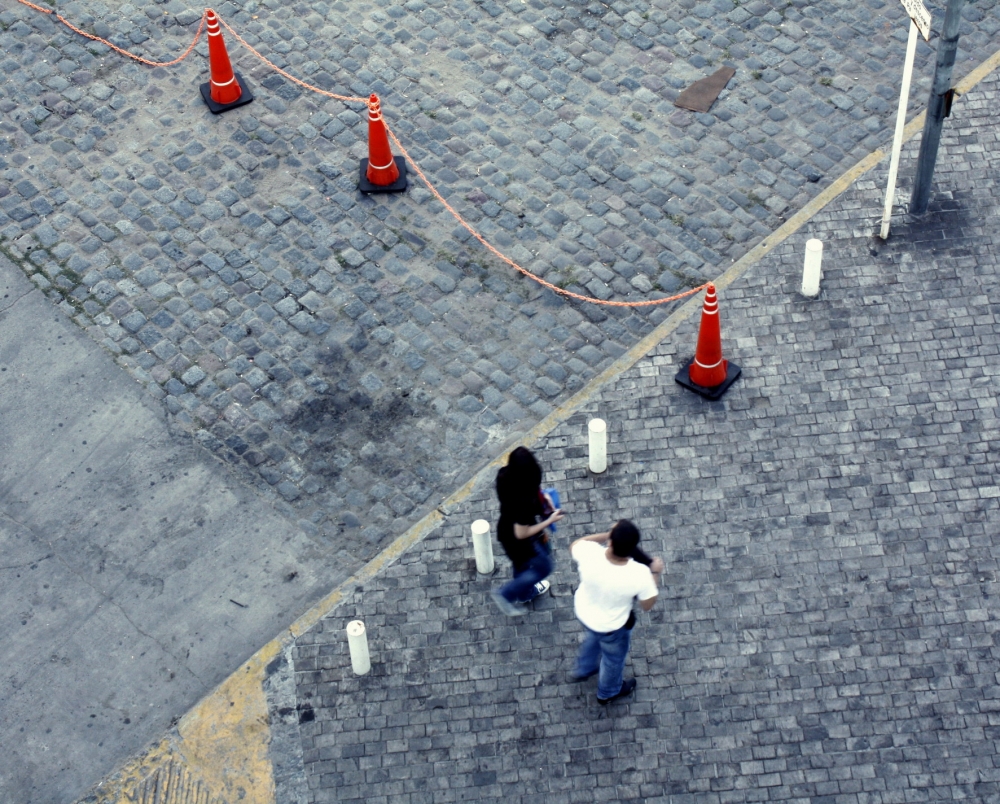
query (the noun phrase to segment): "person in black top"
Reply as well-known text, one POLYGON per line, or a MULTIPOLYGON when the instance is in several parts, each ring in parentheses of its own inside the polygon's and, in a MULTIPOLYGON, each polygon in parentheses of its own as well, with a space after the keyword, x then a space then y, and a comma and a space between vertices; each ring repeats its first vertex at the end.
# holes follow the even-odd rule
POLYGON ((524 604, 548 590, 550 585, 546 578, 552 572, 553 566, 546 528, 562 519, 563 515, 541 491, 542 470, 532 453, 526 447, 517 447, 509 457, 507 465, 499 470, 496 481, 496 489, 500 505, 500 517, 497 528, 498 538, 513 565, 513 579, 490 594, 500 610, 509 616, 524 614, 526 610, 524 604))

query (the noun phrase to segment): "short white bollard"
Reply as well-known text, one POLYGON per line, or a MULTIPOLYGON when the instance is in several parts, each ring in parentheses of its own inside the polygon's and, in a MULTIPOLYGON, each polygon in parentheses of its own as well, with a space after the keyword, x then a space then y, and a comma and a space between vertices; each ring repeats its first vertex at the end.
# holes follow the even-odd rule
POLYGON ((589 470, 594 473, 603 473, 607 468, 607 441, 606 422, 601 419, 591 419, 588 424, 589 438, 589 470))
POLYGON ((362 621, 350 621, 346 628, 353 671, 357 675, 367 674, 371 668, 370 658, 365 627, 362 621))
POLYGON ((490 531, 490 525, 488 521, 480 519, 473 522, 471 526, 477 571, 481 574, 491 574, 495 567, 490 531))
POLYGON ((801 293, 805 296, 814 298, 819 295, 823 247, 823 242, 817 239, 809 239, 806 244, 801 293))

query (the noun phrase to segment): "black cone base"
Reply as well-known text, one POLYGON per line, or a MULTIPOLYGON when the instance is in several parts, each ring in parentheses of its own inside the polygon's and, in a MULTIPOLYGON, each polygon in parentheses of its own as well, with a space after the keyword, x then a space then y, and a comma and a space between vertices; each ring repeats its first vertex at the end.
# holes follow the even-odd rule
POLYGON ((254 98, 247 85, 244 81, 239 73, 234 72, 235 79, 241 90, 241 95, 236 101, 226 104, 221 104, 215 101, 211 97, 211 84, 207 83, 201 84, 199 88, 205 102, 213 114, 218 114, 252 102, 254 98))
POLYGON ((377 185, 370 182, 367 178, 367 170, 370 159, 362 159, 360 165, 359 190, 364 193, 391 193, 404 191, 407 187, 407 172, 405 158, 401 156, 395 156, 394 160, 399 172, 399 176, 397 180, 391 184, 387 185, 377 185))
POLYGON ((731 361, 728 362, 726 377, 722 383, 713 387, 705 387, 691 382, 689 374, 689 368, 694 361, 692 357, 675 376, 675 382, 707 399, 714 401, 719 400, 741 374, 741 368, 731 361))

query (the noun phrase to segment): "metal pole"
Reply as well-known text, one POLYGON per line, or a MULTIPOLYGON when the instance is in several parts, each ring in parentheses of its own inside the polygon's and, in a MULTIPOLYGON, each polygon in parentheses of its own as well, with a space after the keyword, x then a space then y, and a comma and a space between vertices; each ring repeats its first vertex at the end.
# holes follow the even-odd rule
POLYGON ((918 28, 915 22, 911 20, 903 72, 902 83, 898 108, 896 125, 891 154, 888 182, 880 234, 881 239, 885 240, 889 234, 891 214, 894 201, 899 160, 906 119, 906 114, 918 34, 918 28))
POLYGON ((935 73, 927 109, 925 124, 920 147, 916 173, 909 211, 913 214, 921 214, 927 211, 931 185, 945 114, 946 96, 951 88, 951 78, 957 50, 962 10, 966 0, 949 0, 937 53, 935 73))

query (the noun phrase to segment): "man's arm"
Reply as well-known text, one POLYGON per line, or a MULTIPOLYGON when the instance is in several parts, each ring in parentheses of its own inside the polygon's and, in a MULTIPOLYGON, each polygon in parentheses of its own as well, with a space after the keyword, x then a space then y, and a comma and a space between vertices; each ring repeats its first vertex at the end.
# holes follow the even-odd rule
POLYGON ((648 566, 654 574, 658 576, 664 570, 664 564, 662 559, 652 557, 645 553, 640 547, 637 546, 629 556, 638 563, 648 566))
POLYGON ((603 543, 607 542, 610 537, 610 531, 601 533, 593 534, 578 539, 571 543, 570 547, 571 551, 575 545, 584 542, 596 542, 603 543))
MULTIPOLYGON (((654 585, 658 588, 660 580, 660 575, 664 568, 664 564, 662 560, 658 558, 651 559, 649 567, 654 585)), ((658 600, 658 594, 655 594, 651 597, 644 600, 640 599, 639 603, 643 611, 647 612, 650 611, 658 600)))

